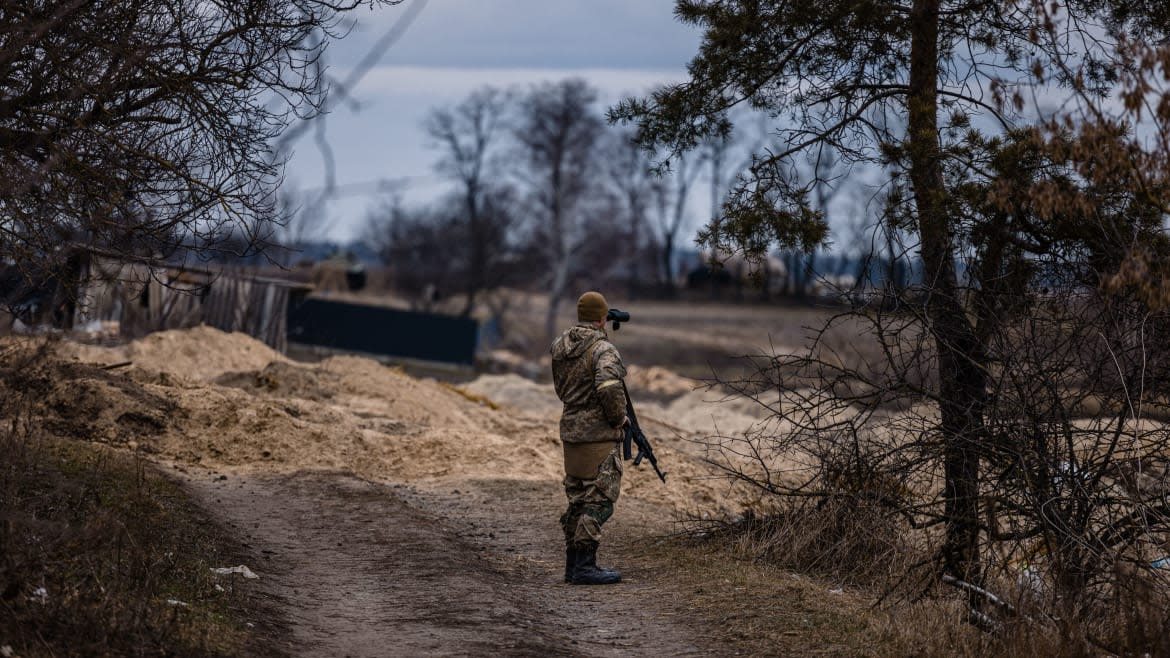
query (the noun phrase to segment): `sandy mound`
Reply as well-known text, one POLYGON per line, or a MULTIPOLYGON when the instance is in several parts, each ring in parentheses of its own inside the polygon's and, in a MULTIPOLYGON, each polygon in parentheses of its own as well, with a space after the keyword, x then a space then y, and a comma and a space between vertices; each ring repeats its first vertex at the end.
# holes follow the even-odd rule
POLYGON ((272 361, 286 361, 285 357, 247 334, 235 332, 227 333, 205 325, 186 330, 174 330, 155 333, 122 346, 104 347, 65 343, 61 347, 61 355, 74 357, 85 362, 108 364, 131 361, 136 368, 199 380, 208 381, 230 372, 262 369, 272 361))
POLYGON ((680 375, 662 367, 652 366, 647 368, 635 366, 629 366, 625 380, 632 396, 647 394, 660 398, 674 398, 691 392, 704 385, 700 382, 680 375))
MULTIPOLYGON (((231 471, 327 469, 349 471, 374 480, 423 482, 456 479, 561 480, 563 474, 556 419, 561 407, 551 388, 514 376, 482 376, 464 393, 436 382, 420 380, 366 358, 335 357, 314 365, 290 362, 247 336, 205 328, 163 333, 115 349, 66 345, 63 353, 102 365, 133 359, 135 366, 109 371, 78 363, 64 364, 74 371, 58 379, 52 415, 62 419, 55 431, 78 438, 133 446, 181 466, 191 464, 231 471), (494 409, 475 400, 478 394, 509 406, 494 409)), ((644 423, 669 480, 664 487, 645 465, 637 474, 629 463, 625 489, 630 496, 684 510, 734 511, 739 499, 674 431, 649 419, 644 423)))
POLYGON ((517 373, 524 377, 531 379, 538 379, 543 374, 547 376, 549 365, 547 357, 537 361, 532 360, 512 351, 501 349, 495 349, 487 352, 478 357, 477 367, 494 374, 511 373, 517 373))
POLYGON ((486 397, 492 401, 535 416, 559 418, 563 405, 556 395, 551 385, 542 385, 515 374, 484 375, 461 387, 468 392, 486 397))
POLYGON ((48 371, 44 389, 38 397, 47 412, 44 417, 47 428, 58 435, 83 440, 132 445, 147 437, 157 437, 170 429, 177 409, 171 401, 143 388, 135 382, 83 364, 58 362, 48 371))
POLYGON ((333 399, 340 386, 340 378, 333 373, 310 367, 305 367, 286 361, 272 361, 259 371, 230 372, 215 378, 214 382, 219 385, 238 388, 259 395, 283 397, 297 397, 312 400, 323 401, 333 399))
MULTIPOLYGON (((536 416, 558 418, 563 407, 550 384, 541 384, 516 374, 483 375, 472 382, 461 387, 469 393, 485 397, 495 402, 536 416)), ((653 401, 672 400, 682 395, 688 394, 700 387, 702 383, 657 366, 648 368, 630 366, 625 380, 638 409, 643 405, 654 408, 653 401)), ((668 417, 658 406, 662 418, 668 417)))
POLYGON ((717 389, 701 389, 692 391, 663 407, 648 406, 646 414, 663 420, 685 432, 703 436, 729 436, 738 437, 751 430, 768 423, 772 414, 765 408, 757 403, 740 397, 730 396, 717 389))

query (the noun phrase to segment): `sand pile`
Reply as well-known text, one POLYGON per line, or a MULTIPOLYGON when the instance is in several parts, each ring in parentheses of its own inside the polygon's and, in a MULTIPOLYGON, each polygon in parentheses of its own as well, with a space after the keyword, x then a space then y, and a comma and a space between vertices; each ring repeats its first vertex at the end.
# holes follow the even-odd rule
POLYGON ((655 416, 686 432, 704 436, 720 436, 741 437, 746 432, 768 426, 773 414, 761 404, 742 397, 730 395, 719 389, 705 389, 693 390, 665 406, 649 411, 655 416))
POLYGON ((625 380, 632 396, 647 394, 659 398, 675 398, 686 394, 703 386, 701 382, 682 376, 667 369, 657 366, 645 367, 629 366, 625 380))
POLYGON ((468 392, 485 397, 498 404, 504 405, 534 416, 559 418, 563 405, 556 395, 552 385, 542 385, 515 374, 483 375, 461 387, 468 392))
MULTIPOLYGON (((516 374, 493 375, 483 375, 461 388, 473 394, 483 396, 495 402, 532 415, 543 417, 559 417, 563 407, 550 384, 541 384, 516 374)), ((646 368, 630 366, 625 381, 636 403, 652 406, 654 401, 672 400, 700 388, 702 383, 657 366, 646 368)), ((659 413, 664 419, 667 415, 659 413)))
MULTIPOLYGON (((290 362, 249 337, 201 328, 162 334, 116 348, 65 346, 65 354, 101 365, 133 359, 134 366, 111 371, 74 363, 70 377, 62 377, 53 399, 60 414, 72 407, 59 432, 79 438, 135 447, 178 466, 193 464, 228 472, 319 469, 350 471, 373 480, 419 482, 476 479, 560 480, 563 476, 556 417, 560 405, 551 389, 514 377, 480 378, 472 390, 524 410, 521 414, 506 406, 495 410, 436 382, 419 380, 365 358, 335 357, 314 365, 290 362), (166 358, 165 349, 173 350, 174 358, 166 358)), ((671 429, 645 422, 657 440, 656 452, 669 476, 669 486, 662 486, 648 469, 628 477, 626 491, 644 500, 688 510, 734 510, 738 500, 685 443, 674 439, 671 429)))
POLYGON ((230 372, 261 369, 273 361, 286 361, 285 357, 247 334, 235 332, 228 333, 206 326, 200 326, 192 329, 157 332, 122 346, 108 347, 64 343, 61 348, 63 356, 71 356, 85 362, 109 364, 131 360, 136 368, 199 380, 211 380, 230 372))
POLYGON ((296 470, 307 469, 347 470, 369 478, 392 478, 423 481, 453 475, 534 479, 560 478, 559 445, 550 427, 513 419, 474 404, 438 384, 416 380, 371 361, 344 358, 311 366, 286 364, 222 376, 236 386, 174 378, 153 379, 137 374, 114 375, 96 368, 81 369, 52 396, 58 408, 71 408, 70 395, 79 399, 65 424, 71 437, 117 444, 131 444, 179 465, 196 464, 213 468, 296 470), (124 431, 134 422, 151 431, 124 431), (273 387, 267 384, 273 373, 282 376, 273 387), (321 388, 308 386, 315 380, 321 388))
POLYGON ((259 395, 282 397, 294 397, 322 401, 333 399, 340 386, 340 378, 333 373, 321 369, 304 367, 288 361, 272 361, 258 371, 245 371, 224 373, 213 380, 216 384, 238 388, 259 395))
POLYGON ((478 357, 477 367, 481 368, 491 373, 517 373, 524 377, 536 379, 548 373, 550 361, 547 356, 537 361, 532 360, 518 353, 503 349, 496 349, 487 352, 478 357))

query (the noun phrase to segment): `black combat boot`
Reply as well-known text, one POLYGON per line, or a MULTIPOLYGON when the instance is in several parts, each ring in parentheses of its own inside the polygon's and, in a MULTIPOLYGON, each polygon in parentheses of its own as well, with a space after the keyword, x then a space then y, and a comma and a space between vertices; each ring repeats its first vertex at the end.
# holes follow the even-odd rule
POLYGON ((597 543, 593 543, 576 549, 573 573, 571 575, 570 582, 575 585, 612 584, 619 583, 621 579, 620 573, 615 570, 597 567, 596 560, 597 543))
POLYGON ((596 554, 599 544, 592 544, 587 557, 588 566, 597 570, 600 572, 613 577, 620 581, 620 574, 617 570, 598 566, 596 563, 596 554))
POLYGON ((564 578, 565 583, 572 583, 572 575, 575 567, 577 551, 570 543, 566 547, 566 558, 564 578))

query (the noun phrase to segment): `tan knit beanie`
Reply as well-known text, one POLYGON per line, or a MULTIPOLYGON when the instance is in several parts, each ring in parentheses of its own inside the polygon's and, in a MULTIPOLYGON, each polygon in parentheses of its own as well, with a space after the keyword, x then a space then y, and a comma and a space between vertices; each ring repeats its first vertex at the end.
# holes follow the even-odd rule
POLYGON ((591 291, 585 293, 579 298, 577 306, 578 321, 596 322, 605 319, 608 313, 609 307, 607 301, 599 292, 591 291))

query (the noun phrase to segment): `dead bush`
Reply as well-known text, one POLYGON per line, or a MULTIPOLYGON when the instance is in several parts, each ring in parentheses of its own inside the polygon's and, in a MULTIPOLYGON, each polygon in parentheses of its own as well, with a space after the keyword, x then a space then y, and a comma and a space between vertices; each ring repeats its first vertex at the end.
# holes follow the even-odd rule
POLYGON ((1071 288, 1058 297, 1038 299, 1028 316, 1002 318, 987 342, 982 364, 987 380, 978 397, 978 423, 944 429, 935 349, 912 308, 893 315, 882 308, 857 310, 881 349, 846 354, 828 344, 836 320, 830 321, 801 354, 775 354, 767 364, 755 358, 746 377, 725 385, 767 410, 770 419, 741 436, 709 438, 710 461, 736 480, 757 488, 771 511, 725 527, 724 536, 742 535, 744 543, 793 567, 848 582, 881 586, 873 594, 895 607, 929 597, 944 609, 961 602, 962 618, 994 636, 969 646, 971 650, 1073 654, 1170 654, 1166 642, 1170 600, 1170 429, 1159 413, 1170 393, 1170 381, 1165 377, 1167 313, 1083 288, 1071 288), (962 575, 947 567, 947 535, 962 525, 976 567, 962 575), (955 446, 976 457, 967 490, 956 489, 944 473, 955 462, 955 446), (882 579, 881 564, 898 577, 882 579))
POLYGON ((731 544, 747 558, 769 562, 795 571, 823 576, 845 584, 872 586, 884 588, 895 586, 912 565, 925 559, 924 551, 912 544, 902 529, 895 503, 905 488, 876 471, 855 463, 847 468, 834 467, 827 481, 833 486, 830 494, 813 497, 788 497, 775 501, 767 508, 745 510, 741 516, 733 520, 713 521, 693 520, 688 531, 697 539, 731 544))

